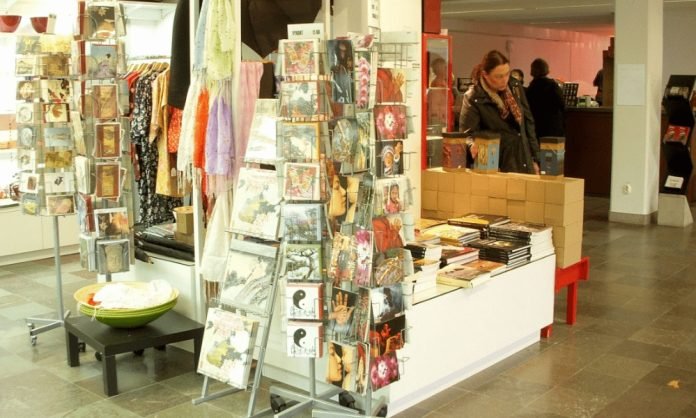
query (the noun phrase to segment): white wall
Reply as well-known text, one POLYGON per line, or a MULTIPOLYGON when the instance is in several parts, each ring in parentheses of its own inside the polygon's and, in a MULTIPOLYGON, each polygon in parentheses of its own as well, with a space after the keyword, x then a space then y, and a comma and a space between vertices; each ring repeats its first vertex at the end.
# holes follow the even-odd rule
POLYGON ((663 81, 662 86, 664 89, 670 74, 696 74, 696 44, 693 39, 696 39, 696 10, 674 9, 664 9, 663 62, 663 81))
POLYGON ((456 77, 469 77, 474 66, 480 62, 482 56, 491 49, 498 49, 510 58, 512 68, 521 68, 525 74, 525 84, 531 82, 530 65, 535 58, 543 58, 548 62, 551 70, 550 76, 568 82, 580 83, 578 95, 595 95, 596 89, 591 85, 598 69, 602 67, 602 51, 609 47, 609 38, 592 34, 539 28, 508 24, 470 22, 448 19, 443 19, 442 27, 447 28, 453 39, 453 70, 456 77))

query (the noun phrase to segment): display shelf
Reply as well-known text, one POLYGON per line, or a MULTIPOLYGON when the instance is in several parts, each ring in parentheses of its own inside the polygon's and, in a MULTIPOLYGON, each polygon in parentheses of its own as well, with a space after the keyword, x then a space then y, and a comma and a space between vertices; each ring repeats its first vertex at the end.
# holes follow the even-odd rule
POLYGON ((164 0, 159 2, 131 1, 120 1, 120 4, 123 5, 126 18, 128 20, 159 21, 163 20, 173 13, 174 13, 176 6, 176 0, 164 0))

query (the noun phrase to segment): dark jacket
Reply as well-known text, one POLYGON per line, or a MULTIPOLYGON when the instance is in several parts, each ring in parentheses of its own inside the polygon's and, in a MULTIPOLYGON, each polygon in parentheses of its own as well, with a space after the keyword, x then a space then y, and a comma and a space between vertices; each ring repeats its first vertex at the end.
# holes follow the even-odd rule
POLYGON ((528 88, 526 93, 528 102, 535 121, 537 139, 538 138, 549 136, 560 137, 565 136, 564 131, 564 118, 563 114, 565 107, 565 103, 562 91, 560 87, 554 80, 547 77, 538 77, 533 79, 528 88))
POLYGON ((479 84, 471 86, 464 96, 460 117, 459 130, 473 137, 480 131, 491 131, 499 133, 501 137, 499 167, 500 171, 507 172, 534 173, 533 161, 538 162, 539 147, 535 131, 534 121, 521 85, 518 81, 511 78, 509 84, 511 90, 516 99, 522 113, 521 127, 515 120, 511 112, 507 120, 503 120, 496 105, 479 84))

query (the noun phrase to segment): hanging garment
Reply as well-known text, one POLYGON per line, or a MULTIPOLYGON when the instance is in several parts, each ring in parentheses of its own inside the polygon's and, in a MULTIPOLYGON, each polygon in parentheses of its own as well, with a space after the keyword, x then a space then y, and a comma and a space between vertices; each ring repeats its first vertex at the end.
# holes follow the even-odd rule
MULTIPOLYGON (((190 84, 190 24, 189 20, 190 0, 178 0, 173 19, 171 51, 170 55, 171 73, 171 88, 168 93, 167 97, 169 105, 182 110, 184 107, 188 88, 190 84)), ((207 1, 203 2, 199 1, 200 10, 202 14, 207 1)))
POLYGON ((206 19, 204 54, 204 64, 207 74, 208 79, 212 81, 227 79, 233 75, 234 48, 237 41, 236 36, 237 21, 234 12, 234 5, 232 1, 226 0, 210 0, 209 8, 206 19))
POLYGON ((212 212, 208 226, 201 258, 201 268, 200 272, 204 279, 208 281, 220 282, 224 281, 224 271, 226 266, 230 237, 228 232, 231 220, 232 194, 231 190, 218 196, 213 207, 212 212))
MULTIPOLYGON (((246 151, 249 138, 250 129, 254 114, 256 100, 258 99, 260 86, 264 71, 264 66, 262 62, 243 62, 240 67, 240 77, 238 93, 238 99, 235 114, 235 119, 239 129, 235 131, 235 155, 243 156, 246 151)), ((235 164, 233 168, 233 175, 236 179, 239 169, 239 164, 235 164)), ((239 158, 240 163, 244 158, 239 158)))
POLYGON ((200 94, 205 85, 205 73, 202 71, 194 71, 193 75, 193 79, 188 92, 185 107, 182 114, 182 118, 181 133, 177 155, 177 169, 179 172, 179 189, 182 190, 190 184, 193 178, 194 132, 195 134, 196 116, 197 108, 200 94))
POLYGON ((169 115, 169 119, 167 137, 167 146, 168 152, 173 153, 177 153, 180 139, 181 133, 183 110, 169 105, 168 109, 169 115))
POLYGON ((232 95, 231 89, 232 83, 228 80, 217 81, 214 96, 211 100, 212 104, 206 134, 205 160, 206 172, 209 185, 208 192, 213 195, 223 193, 232 188, 232 167, 234 163, 235 151, 233 135, 233 126, 232 113, 230 104, 232 95))

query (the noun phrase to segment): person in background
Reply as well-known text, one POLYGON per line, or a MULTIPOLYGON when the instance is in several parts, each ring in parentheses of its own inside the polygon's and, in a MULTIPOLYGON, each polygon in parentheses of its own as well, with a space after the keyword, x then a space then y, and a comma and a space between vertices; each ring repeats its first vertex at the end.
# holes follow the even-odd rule
POLYGON ((493 131, 501 135, 499 166, 500 171, 539 174, 539 147, 535 131, 534 121, 521 85, 518 80, 510 77, 510 67, 508 58, 495 49, 485 54, 480 64, 475 67, 472 76, 473 84, 464 96, 460 117, 459 130, 467 135, 467 141, 471 157, 476 158, 477 150, 472 138, 481 131, 493 131))
POLYGON ((537 138, 549 136, 558 137, 564 136, 564 117, 565 103, 562 90, 556 81, 548 77, 549 71, 549 65, 544 59, 538 58, 531 63, 531 74, 533 79, 530 83, 526 93, 528 102, 535 122, 536 132, 537 138))
POLYGON ((510 76, 518 80, 521 85, 524 86, 524 74, 522 70, 517 68, 511 70, 510 76))
POLYGON ((599 69, 593 81, 593 86, 597 87, 597 91, 595 99, 601 107, 603 100, 603 69, 599 69))

